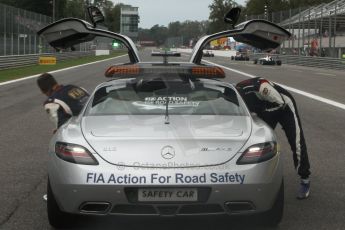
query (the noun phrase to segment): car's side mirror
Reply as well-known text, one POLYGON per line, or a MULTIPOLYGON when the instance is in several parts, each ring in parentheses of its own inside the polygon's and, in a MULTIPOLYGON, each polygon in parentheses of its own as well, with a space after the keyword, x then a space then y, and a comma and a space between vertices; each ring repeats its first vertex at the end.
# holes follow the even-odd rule
POLYGON ((86 8, 88 9, 87 10, 91 21, 95 28, 98 23, 104 22, 105 19, 104 18, 103 14, 100 9, 94 6, 90 6, 86 8))

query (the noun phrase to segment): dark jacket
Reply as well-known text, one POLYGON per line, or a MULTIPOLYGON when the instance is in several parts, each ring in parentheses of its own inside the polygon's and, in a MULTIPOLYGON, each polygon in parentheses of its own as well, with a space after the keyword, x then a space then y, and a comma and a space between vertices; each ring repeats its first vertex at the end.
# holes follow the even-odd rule
POLYGON ((50 118, 58 128, 66 122, 70 117, 78 115, 81 111, 86 103, 89 97, 89 95, 85 89, 72 85, 68 85, 64 86, 60 86, 44 103, 44 107, 48 114, 50 118))

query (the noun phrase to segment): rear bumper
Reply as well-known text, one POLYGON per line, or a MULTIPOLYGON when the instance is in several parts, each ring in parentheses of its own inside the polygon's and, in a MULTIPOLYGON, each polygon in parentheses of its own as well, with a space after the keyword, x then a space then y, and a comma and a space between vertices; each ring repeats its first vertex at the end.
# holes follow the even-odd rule
POLYGON ((274 184, 266 185, 246 185, 242 187, 234 186, 212 186, 209 198, 206 202, 186 203, 132 203, 128 201, 125 191, 125 187, 94 186, 76 185, 66 185, 64 186, 58 185, 54 192, 54 196, 57 197, 58 202, 61 209, 66 212, 80 214, 122 215, 150 215, 154 216, 161 215, 174 215, 178 216, 201 215, 219 215, 223 214, 234 215, 241 215, 259 213, 269 210, 272 206, 279 188, 274 184), (96 206, 91 206, 96 203, 96 206))
POLYGON ((84 166, 68 163, 54 157, 49 166, 49 176, 53 192, 61 210, 69 213, 82 214, 111 215, 146 215, 159 216, 170 215, 179 216, 202 215, 240 215, 253 214, 267 211, 272 207, 281 184, 282 178, 282 166, 278 155, 269 161, 252 166, 237 166, 236 170, 230 169, 235 167, 230 163, 219 169, 152 169, 145 169, 123 168, 120 170, 112 165, 84 166), (142 187, 164 188, 168 187, 199 188, 209 190, 206 200, 190 203, 186 202, 182 203, 141 203, 129 201, 127 189, 139 188, 142 187), (210 175, 212 172, 218 175, 237 175, 246 175, 242 184, 240 180, 218 183, 203 183, 203 182, 188 184, 179 183, 165 184, 164 183, 130 184, 109 183, 109 175, 131 175, 132 177, 141 175, 148 177, 153 174, 164 176, 172 175, 177 172, 186 175, 210 175), (102 174, 103 179, 98 177, 102 174))

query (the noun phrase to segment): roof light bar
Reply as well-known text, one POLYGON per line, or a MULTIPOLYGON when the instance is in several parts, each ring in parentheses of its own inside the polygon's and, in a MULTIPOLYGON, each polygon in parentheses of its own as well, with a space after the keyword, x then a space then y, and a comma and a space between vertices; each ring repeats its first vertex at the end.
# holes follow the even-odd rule
POLYGON ((139 66, 137 65, 120 65, 118 66, 112 66, 107 69, 105 73, 105 76, 110 78, 111 77, 118 75, 135 75, 139 74, 140 70, 139 66))
POLYGON ((173 74, 182 75, 187 77, 189 76, 193 78, 225 78, 225 74, 222 68, 214 66, 200 66, 178 67, 174 68, 161 66, 143 67, 142 68, 136 64, 134 65, 117 65, 109 67, 105 72, 105 76, 109 78, 116 77, 134 77, 139 75, 146 76, 157 74, 173 74))
POLYGON ((204 66, 206 67, 200 66, 202 67, 197 66, 199 67, 193 67, 192 70, 192 75, 196 75, 205 77, 214 78, 225 78, 225 74, 222 68, 215 66, 216 67, 211 66, 213 67, 204 66))

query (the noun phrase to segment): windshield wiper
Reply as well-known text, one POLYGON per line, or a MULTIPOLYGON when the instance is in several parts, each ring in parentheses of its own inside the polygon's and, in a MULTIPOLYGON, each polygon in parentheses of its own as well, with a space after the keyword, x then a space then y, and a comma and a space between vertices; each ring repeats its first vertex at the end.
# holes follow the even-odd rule
POLYGON ((170 124, 169 117, 169 112, 168 114, 169 108, 168 109, 169 101, 169 97, 165 97, 167 98, 166 102, 166 106, 165 119, 165 124, 170 124))

